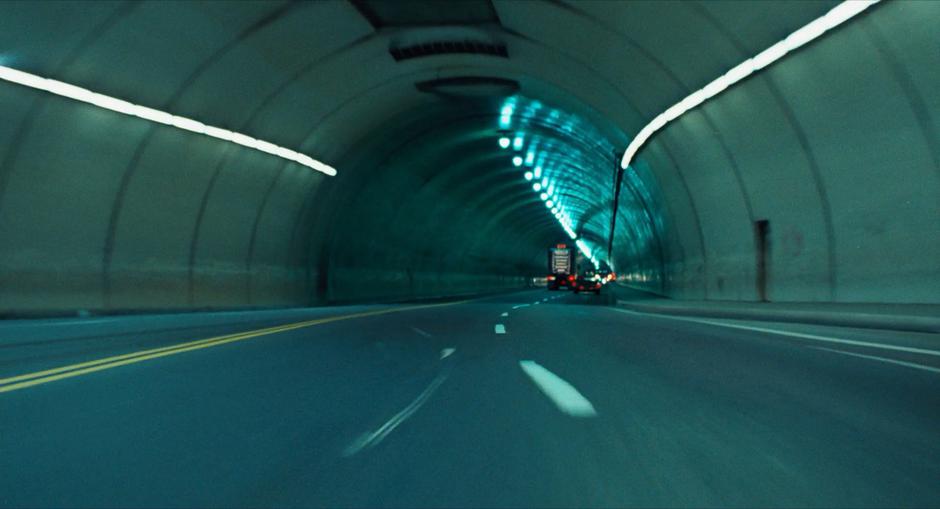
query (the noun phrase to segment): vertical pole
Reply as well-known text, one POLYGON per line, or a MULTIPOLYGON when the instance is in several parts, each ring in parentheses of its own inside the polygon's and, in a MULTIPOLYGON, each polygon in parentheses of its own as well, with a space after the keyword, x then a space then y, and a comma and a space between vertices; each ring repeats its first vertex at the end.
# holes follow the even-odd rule
POLYGON ((624 170, 620 167, 617 150, 614 150, 613 155, 614 167, 613 186, 613 197, 611 222, 607 251, 609 259, 613 257, 613 244, 616 225, 616 221, 619 202, 619 198, 624 170))

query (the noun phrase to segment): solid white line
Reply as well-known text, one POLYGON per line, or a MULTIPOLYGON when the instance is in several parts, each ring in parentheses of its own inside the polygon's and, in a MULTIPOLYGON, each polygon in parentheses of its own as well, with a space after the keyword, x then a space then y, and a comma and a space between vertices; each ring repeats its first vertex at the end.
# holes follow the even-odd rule
POLYGON ((378 444, 396 428, 418 410, 430 397, 433 393, 447 378, 447 374, 443 373, 436 377, 426 389, 413 401, 410 404, 375 431, 364 434, 346 448, 342 456, 349 457, 378 444))
POLYGON ((432 335, 422 330, 415 327, 411 327, 412 330, 423 337, 430 338, 432 337, 432 335))
POLYGON ((453 354, 456 350, 455 348, 445 348, 441 350, 440 359, 443 359, 448 357, 453 354))
POLYGON ((518 362, 522 369, 548 398, 553 401, 561 411, 575 417, 595 417, 597 414, 591 402, 587 399, 569 383, 537 363, 530 360, 523 360, 518 362))
POLYGON ((505 325, 503 324, 496 324, 494 329, 496 334, 505 334, 506 332, 505 325))
POLYGON ((529 304, 522 304, 511 307, 513 310, 529 306, 529 304))
POLYGON ((940 373, 940 369, 919 364, 902 361, 880 357, 838 350, 822 347, 810 346, 809 348, 820 350, 851 356, 878 361, 884 362, 927 371, 936 373, 940 373))
POLYGON ((643 313, 619 309, 613 309, 616 311, 628 314, 639 314, 645 316, 707 324, 724 327, 768 333, 820 341, 881 349, 914 353, 937 356, 940 356, 940 351, 919 348, 860 341, 835 338, 810 334, 801 333, 764 328, 725 323, 709 320, 697 319, 665 315, 654 313, 643 313))
POLYGON ((507 317, 508 316, 508 312, 504 312, 499 316, 503 317, 507 317))
POLYGON ((76 320, 59 321, 44 323, 33 323, 25 320, 20 323, 5 323, 0 326, 0 329, 14 328, 19 327, 35 327, 39 328, 44 327, 48 327, 67 326, 72 327, 78 325, 98 325, 104 323, 115 322, 121 320, 118 318, 81 318, 76 320))

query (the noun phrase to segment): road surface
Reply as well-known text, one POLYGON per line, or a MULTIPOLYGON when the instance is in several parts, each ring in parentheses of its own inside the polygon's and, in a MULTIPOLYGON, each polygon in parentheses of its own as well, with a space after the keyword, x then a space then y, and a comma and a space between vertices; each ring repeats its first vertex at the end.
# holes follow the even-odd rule
POLYGON ((535 290, 464 302, 4 322, 0 324, 0 502, 2 507, 347 507, 841 506, 940 506, 940 344, 936 335, 796 325, 679 319, 615 310, 593 296, 535 290))

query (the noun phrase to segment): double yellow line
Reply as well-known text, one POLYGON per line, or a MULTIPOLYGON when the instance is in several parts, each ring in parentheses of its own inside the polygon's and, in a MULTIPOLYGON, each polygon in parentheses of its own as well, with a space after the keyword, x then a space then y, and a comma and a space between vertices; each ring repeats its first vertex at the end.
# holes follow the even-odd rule
POLYGON ((9 392, 51 382, 163 357, 274 334, 327 323, 399 312, 460 304, 468 301, 393 308, 323 318, 293 323, 177 344, 170 346, 140 351, 88 361, 0 379, 0 393, 9 392))

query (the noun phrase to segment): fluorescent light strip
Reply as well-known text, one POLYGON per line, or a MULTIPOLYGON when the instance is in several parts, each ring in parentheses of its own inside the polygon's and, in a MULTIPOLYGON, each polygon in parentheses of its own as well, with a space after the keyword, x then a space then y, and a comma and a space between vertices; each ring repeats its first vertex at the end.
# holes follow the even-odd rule
POLYGON ((337 172, 330 166, 301 153, 241 134, 220 128, 209 126, 195 120, 124 101, 63 82, 45 78, 5 66, 0 65, 0 79, 100 107, 104 109, 197 133, 250 148, 292 161, 330 176, 335 176, 337 172))
POLYGON ((627 147, 621 161, 621 169, 629 168, 635 155, 653 134, 675 119, 752 74, 770 65, 796 49, 821 36, 826 32, 852 18, 880 0, 846 0, 822 16, 809 23, 760 53, 736 66, 701 89, 694 92, 653 119, 650 123, 643 127, 627 147))

